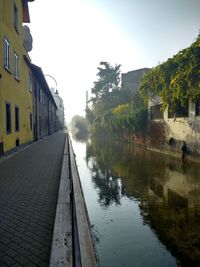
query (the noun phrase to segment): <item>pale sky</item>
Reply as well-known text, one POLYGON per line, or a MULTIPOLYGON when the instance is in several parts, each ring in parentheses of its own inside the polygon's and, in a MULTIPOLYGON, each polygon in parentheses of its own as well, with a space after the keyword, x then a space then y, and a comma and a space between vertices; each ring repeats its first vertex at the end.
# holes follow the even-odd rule
MULTIPOLYGON (((84 115, 85 104, 86 100, 86 90, 90 91, 93 85, 93 82, 97 79, 96 74, 100 61, 106 61, 112 64, 122 64, 121 71, 126 72, 145 67, 153 67, 169 58, 195 41, 200 29, 200 0, 56 0, 36 0, 29 4, 31 22, 29 25, 33 39, 33 49, 30 55, 33 63, 41 67, 44 73, 53 76, 57 81, 59 93, 64 100, 66 121, 69 121, 73 115, 84 115)), ((51 79, 47 77, 50 87, 55 87, 55 82, 51 79)))

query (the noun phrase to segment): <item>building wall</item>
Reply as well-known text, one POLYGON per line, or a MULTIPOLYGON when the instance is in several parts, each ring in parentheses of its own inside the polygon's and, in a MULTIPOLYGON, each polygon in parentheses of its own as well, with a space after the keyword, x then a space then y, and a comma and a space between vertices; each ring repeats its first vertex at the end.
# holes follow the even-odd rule
MULTIPOLYGON (((34 125, 34 139, 36 140, 44 137, 55 132, 56 130, 56 108, 52 95, 51 97, 50 89, 48 94, 47 92, 47 88, 42 86, 42 82, 40 85, 40 80, 35 76, 33 72, 32 71, 33 83, 33 92, 34 97, 33 101, 34 119, 33 123, 34 125)), ((38 66, 38 70, 40 69, 38 66)))
POLYGON ((34 103, 34 131, 37 131, 37 139, 40 138, 41 138, 49 134, 48 119, 48 99, 42 87, 38 84, 37 80, 34 80, 34 103), (37 108, 37 112, 36 110, 37 108), (37 127, 36 125, 37 123, 37 127))
POLYGON ((57 130, 55 128, 56 124, 56 112, 54 106, 51 102, 50 100, 49 103, 49 124, 50 134, 51 134, 57 130))
POLYGON ((50 125, 51 129, 51 133, 53 133, 57 131, 56 126, 56 118, 57 120, 56 115, 56 109, 52 102, 50 102, 51 106, 51 110, 52 114, 51 119, 52 117, 50 125))
MULTIPOLYGON (((200 155, 200 116, 196 116, 195 113, 195 105, 193 102, 189 102, 188 115, 187 117, 180 117, 178 119, 175 115, 174 118, 169 118, 168 115, 168 110, 166 109, 163 114, 163 119, 155 119, 152 121, 163 123, 164 128, 165 132, 165 137, 166 141, 164 147, 166 149, 173 150, 178 153, 181 153, 181 150, 182 142, 185 141, 187 147, 188 153, 192 155, 196 154, 200 155), (173 139, 173 144, 169 145, 169 141, 172 137, 173 139)), ((159 97, 155 97, 155 98, 150 100, 149 103, 149 115, 150 113, 150 107, 155 106, 161 104, 159 97)), ((150 119, 150 114, 149 117, 150 119)))
POLYGON ((8 151, 12 149, 16 146, 16 139, 19 139, 19 143, 23 144, 33 140, 33 133, 30 124, 30 113, 32 113, 32 94, 29 90, 29 68, 25 62, 23 58, 24 54, 28 56, 24 48, 23 43, 22 23, 23 19, 22 8, 22 0, 9 1, 7 0, 1 0, 0 3, 0 58, 3 59, 4 57, 4 49, 3 44, 5 36, 10 44, 10 69, 8 72, 4 67, 4 63, 2 60, 0 63, 0 72, 1 76, 0 83, 0 143, 3 143, 4 152, 8 151), (6 128, 6 110, 5 106, 8 102, 11 106, 11 133, 7 135, 6 128), (19 57, 19 80, 17 81, 14 76, 14 50, 19 57), (13 3, 15 3, 18 10, 18 34, 16 31, 13 24, 13 20, 14 8, 13 3), (19 107, 19 131, 15 131, 15 106, 19 107))
POLYGON ((56 103, 58 108, 57 113, 57 130, 65 128, 64 127, 64 107, 62 98, 57 94, 59 93, 56 93, 52 92, 52 94, 56 103))
POLYGON ((140 81, 143 75, 151 69, 148 68, 144 68, 140 69, 132 71, 126 73, 122 73, 121 78, 121 83, 122 89, 127 89, 133 92, 136 92, 138 89, 140 81))

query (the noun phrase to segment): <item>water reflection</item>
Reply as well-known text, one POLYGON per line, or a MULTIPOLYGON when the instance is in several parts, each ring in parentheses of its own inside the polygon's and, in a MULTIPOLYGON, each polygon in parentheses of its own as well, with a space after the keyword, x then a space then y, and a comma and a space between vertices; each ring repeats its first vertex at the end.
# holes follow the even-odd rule
POLYGON ((139 201, 139 207, 143 220, 143 224, 149 225, 152 230, 171 253, 172 255, 176 256, 182 266, 200 266, 200 170, 198 165, 192 164, 183 164, 178 160, 174 159, 155 153, 136 148, 134 150, 132 145, 125 145, 121 143, 100 141, 94 141, 87 144, 86 157, 87 164, 92 174, 92 180, 98 193, 98 201, 106 210, 111 204, 120 205, 123 196, 139 201))
POLYGON ((94 184, 96 189, 98 189, 99 203, 105 208, 114 203, 117 205, 120 205, 120 200, 121 196, 125 195, 126 193, 123 186, 121 184, 121 180, 118 174, 114 173, 112 168, 112 164, 115 161, 120 161, 120 154, 115 153, 115 155, 112 155, 113 151, 111 146, 102 147, 102 150, 95 146, 88 143, 86 153, 86 160, 88 168, 91 170, 92 180, 94 184))

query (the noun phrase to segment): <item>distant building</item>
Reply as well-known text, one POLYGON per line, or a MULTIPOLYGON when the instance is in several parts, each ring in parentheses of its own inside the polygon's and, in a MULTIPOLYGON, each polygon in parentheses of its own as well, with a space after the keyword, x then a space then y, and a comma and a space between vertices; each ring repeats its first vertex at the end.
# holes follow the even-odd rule
POLYGON ((59 95, 58 90, 54 91, 54 88, 51 88, 51 92, 56 103, 57 107, 57 112, 56 110, 57 117, 57 121, 56 128, 57 130, 64 129, 65 122, 64 111, 64 107, 63 100, 59 95))
POLYGON ((32 99, 32 93, 29 89, 29 80, 30 70, 25 61, 24 60, 24 55, 28 58, 28 53, 32 47, 32 38, 28 28, 26 25, 26 40, 24 39, 23 28, 23 22, 28 23, 30 22, 29 13, 28 0, 14 0, 16 1, 1 0, 0 3, 0 59, 1 57, 0 66, 0 145, 0 155, 2 155, 6 152, 11 150, 20 145, 33 141, 33 127, 32 120, 33 116, 32 99))
POLYGON ((138 89, 140 81, 144 74, 150 70, 150 68, 141 68, 143 69, 133 70, 135 71, 130 71, 126 73, 122 73, 121 78, 121 85, 122 89, 127 89, 133 92, 136 92, 138 89))
POLYGON ((56 112, 58 108, 47 83, 41 68, 31 63, 26 59, 31 71, 30 75, 29 88, 33 95, 33 124, 34 136, 34 140, 37 140, 43 137, 53 133, 57 130, 56 127, 56 112))

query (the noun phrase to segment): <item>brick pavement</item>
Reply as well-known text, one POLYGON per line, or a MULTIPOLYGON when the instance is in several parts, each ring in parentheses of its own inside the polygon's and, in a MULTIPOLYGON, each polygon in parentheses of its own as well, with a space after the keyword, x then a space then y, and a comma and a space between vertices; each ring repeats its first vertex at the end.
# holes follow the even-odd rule
POLYGON ((56 207, 59 185, 65 137, 65 133, 58 132, 30 146, 7 159, 0 162, 0 266, 40 266, 44 267, 49 265, 49 260, 56 207))

